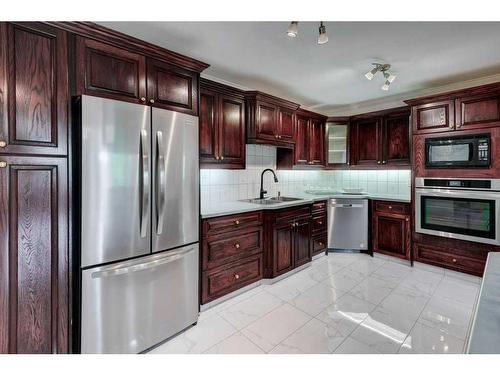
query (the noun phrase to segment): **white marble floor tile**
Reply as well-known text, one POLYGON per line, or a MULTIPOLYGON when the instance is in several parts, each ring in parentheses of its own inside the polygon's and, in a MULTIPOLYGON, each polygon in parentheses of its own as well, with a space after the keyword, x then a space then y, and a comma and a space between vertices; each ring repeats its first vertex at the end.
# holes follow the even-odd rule
POLYGON ((221 316, 235 327, 241 329, 263 316, 284 303, 284 301, 277 297, 265 291, 256 294, 251 297, 229 307, 220 312, 221 316))
POLYGON ((198 322, 198 324, 153 350, 151 353, 156 354, 164 354, 201 353, 228 337, 235 333, 236 329, 230 324, 217 314, 198 322))
POLYGON ((430 295, 411 289, 399 285, 381 302, 379 306, 388 310, 392 311, 409 318, 417 318, 430 298, 430 295))
POLYGON ((332 275, 322 282, 333 288, 347 292, 348 291, 358 284, 364 279, 364 275, 358 272, 348 268, 345 268, 332 275))
POLYGON ((317 315, 317 318, 327 323, 332 321, 347 320, 359 325, 376 307, 376 305, 364 300, 358 298, 348 293, 346 293, 317 315))
POLYGON ((256 294, 262 291, 264 286, 260 285, 256 287, 235 296, 212 307, 207 310, 208 311, 212 310, 216 312, 220 312, 229 307, 251 297, 256 294))
POLYGON ((371 347, 352 338, 348 337, 334 352, 336 354, 380 354, 375 350, 371 347))
POLYGON ((411 270, 409 266, 404 265, 397 263, 391 262, 387 262, 384 264, 374 272, 370 275, 373 277, 379 278, 383 280, 388 281, 399 283, 409 274, 411 270))
POLYGON ((279 307, 268 314, 249 325, 241 331, 244 335, 266 352, 271 350, 284 339, 310 320, 310 316, 298 309, 288 304, 286 304, 279 307))
POLYGON ((369 255, 364 254, 360 254, 340 253, 329 253, 327 261, 332 264, 333 264, 344 267, 357 261, 363 259, 369 255))
POLYGON ((321 263, 320 263, 309 268, 303 271, 304 273, 310 276, 314 280, 319 282, 323 281, 330 276, 341 270, 344 267, 334 264, 330 263, 326 261, 321 263))
POLYGON ((460 339, 465 340, 468 332, 470 320, 471 320, 473 309, 466 305, 441 297, 432 297, 427 304, 419 318, 418 322, 433 328, 435 328, 452 335, 460 339))
POLYGON ((398 352, 402 353, 439 354, 459 354, 463 352, 464 345, 464 341, 438 330, 432 328, 420 323, 416 323, 398 352))
POLYGON ((311 316, 315 316, 342 296, 344 292, 340 290, 336 289, 325 283, 319 283, 321 284, 314 285, 288 302, 311 316))
POLYGON ((347 268, 355 271, 362 274, 366 277, 368 276, 379 268, 384 264, 386 263, 385 261, 381 260, 372 260, 372 258, 368 258, 368 259, 359 260, 359 261, 352 263, 347 266, 347 268))
POLYGON ((378 304, 385 298, 395 289, 398 284, 396 282, 390 281, 385 280, 374 277, 369 276, 351 289, 349 292, 350 293, 358 298, 365 300, 376 305, 378 304))
POLYGON ((264 354, 266 353, 242 334, 238 332, 229 337, 217 344, 212 347, 203 353, 210 354, 264 354))
POLYGON ((441 281, 443 276, 433 272, 422 270, 412 269, 406 278, 401 281, 400 286, 415 290, 427 294, 432 295, 435 291, 441 281))
POLYGON ((473 307, 476 301, 480 286, 476 284, 472 283, 459 279, 445 276, 440 283, 436 289, 434 295, 440 297, 444 297, 466 305, 473 307))
POLYGON ((295 354, 318 354, 331 353, 343 342, 346 337, 343 332, 338 330, 336 325, 329 325, 316 319, 313 319, 307 323, 292 334, 275 347, 270 353, 295 354))
POLYGON ((380 325, 389 327, 404 334, 408 334, 418 318, 418 314, 409 316, 402 314, 401 311, 392 309, 385 308, 379 305, 375 310, 370 313, 370 318, 378 322, 380 325))
POLYGON ((308 275, 304 273, 303 274, 304 270, 298 273, 280 281, 274 284, 265 286, 264 290, 285 301, 289 301, 296 297, 306 290, 318 283, 308 275))
POLYGON ((350 336, 352 338, 368 346, 374 350, 380 353, 392 354, 396 353, 406 338, 407 334, 396 329, 369 316, 359 325, 350 336))

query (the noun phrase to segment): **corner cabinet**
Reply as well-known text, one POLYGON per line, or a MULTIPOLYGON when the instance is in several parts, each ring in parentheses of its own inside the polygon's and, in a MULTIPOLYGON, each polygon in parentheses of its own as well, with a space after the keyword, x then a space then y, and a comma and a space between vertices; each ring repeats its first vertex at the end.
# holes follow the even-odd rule
POLYGON ((245 92, 246 112, 247 143, 252 143, 272 145, 280 147, 293 148, 295 143, 295 111, 299 108, 298 104, 257 91, 245 92))
POLYGON ((243 92, 239 90, 214 82, 202 79, 200 91, 200 164, 201 168, 212 168, 245 169, 245 109, 243 92))
POLYGON ((76 60, 78 68, 76 72, 76 85, 77 95, 85 94, 149 105, 194 115, 198 115, 198 88, 199 72, 183 68, 169 62, 144 55, 133 50, 110 44, 81 36, 76 36, 76 60))
POLYGON ((16 154, 67 155, 68 133, 68 109, 69 105, 68 84, 68 59, 67 32, 41 23, 27 22, 25 23, 0 23, 0 153, 16 154))

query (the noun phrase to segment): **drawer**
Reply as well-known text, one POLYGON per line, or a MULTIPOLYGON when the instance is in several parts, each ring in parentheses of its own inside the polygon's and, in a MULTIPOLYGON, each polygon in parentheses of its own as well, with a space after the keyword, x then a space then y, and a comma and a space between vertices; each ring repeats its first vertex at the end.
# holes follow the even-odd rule
POLYGON ((480 276, 483 274, 486 259, 481 259, 462 256, 449 253, 444 249, 419 244, 415 244, 416 254, 416 260, 431 264, 469 273, 480 276))
POLYGON ((257 255, 241 259, 241 260, 219 267, 210 271, 203 272, 202 277, 202 304, 206 303, 254 282, 259 281, 262 277, 262 255, 257 255))
POLYGON ((312 209, 313 213, 326 212, 327 206, 327 201, 319 201, 321 202, 316 202, 312 204, 312 209))
POLYGON ((313 239, 313 250, 312 248, 313 255, 315 255, 322 252, 326 250, 327 244, 327 236, 325 235, 321 236, 315 237, 313 239))
MULTIPOLYGON (((291 219, 294 220, 298 219, 302 217, 306 217, 311 215, 311 211, 310 206, 302 206, 298 208, 287 209, 278 211, 274 213, 275 221, 278 222, 286 221, 291 219)), ((271 212, 273 211, 268 211, 271 212)))
POLYGON ((202 265, 204 270, 213 268, 220 265, 236 260, 243 257, 257 253, 262 252, 262 248, 263 232, 262 227, 251 227, 251 228, 234 232, 226 233, 211 237, 203 241, 202 265))
POLYGON ((410 204, 406 203, 397 202, 383 201, 375 201, 375 210, 377 211, 391 213, 406 214, 410 214, 410 204))
POLYGON ((258 226, 262 225, 262 213, 259 211, 253 212, 234 215, 212 218, 203 220, 203 237, 205 237, 213 234, 231 231, 252 226, 258 226))
POLYGON ((321 214, 319 215, 313 215, 312 220, 312 229, 313 233, 326 232, 327 228, 327 215, 325 214, 321 214))

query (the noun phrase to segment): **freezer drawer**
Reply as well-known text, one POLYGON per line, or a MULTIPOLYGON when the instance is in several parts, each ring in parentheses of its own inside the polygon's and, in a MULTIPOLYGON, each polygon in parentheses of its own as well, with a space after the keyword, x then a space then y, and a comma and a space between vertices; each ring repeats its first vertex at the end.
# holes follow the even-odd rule
POLYGON ((81 353, 139 353, 186 328, 197 321, 198 313, 198 266, 199 250, 198 243, 181 248, 111 265, 89 269, 82 271, 82 309, 81 332, 81 353))

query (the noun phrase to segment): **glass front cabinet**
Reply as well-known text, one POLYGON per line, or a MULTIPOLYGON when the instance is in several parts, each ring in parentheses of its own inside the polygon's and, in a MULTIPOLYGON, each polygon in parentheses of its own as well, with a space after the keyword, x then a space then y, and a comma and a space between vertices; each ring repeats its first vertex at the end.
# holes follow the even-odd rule
POLYGON ((343 121, 341 122, 327 122, 326 127, 326 131, 327 167, 346 167, 349 165, 348 138, 349 131, 348 130, 348 121, 343 121))

